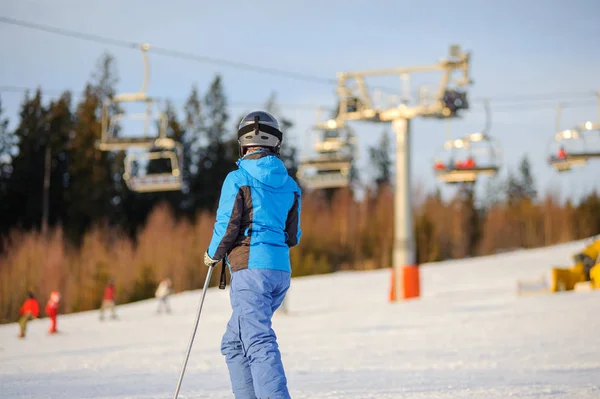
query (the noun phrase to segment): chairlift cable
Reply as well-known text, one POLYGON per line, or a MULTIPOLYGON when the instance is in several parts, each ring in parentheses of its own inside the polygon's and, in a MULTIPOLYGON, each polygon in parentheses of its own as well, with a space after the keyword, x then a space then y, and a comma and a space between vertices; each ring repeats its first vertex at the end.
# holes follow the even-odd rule
MULTIPOLYGON (((556 98, 552 104, 548 103, 551 99, 545 98, 544 103, 538 104, 531 103, 529 104, 502 104, 494 107, 494 111, 525 111, 547 109, 551 107, 555 108, 556 98)), ((0 93, 16 93, 35 92, 38 88, 12 85, 0 85, 0 93)), ((279 104, 287 109, 304 110, 314 110, 320 108, 331 109, 331 107, 324 105, 303 104, 297 103, 291 103, 289 104, 279 104)), ((580 99, 562 103, 562 108, 580 108, 594 106, 589 100, 580 99)), ((258 103, 244 102, 232 102, 227 105, 233 107, 240 108, 261 106, 263 104, 258 103)), ((43 89, 43 95, 59 95, 69 90, 62 91, 55 89, 43 89)), ((471 108, 468 113, 475 113, 485 111, 478 108, 471 108)), ((185 99, 171 99, 175 103, 184 102, 185 99)), ((76 94, 75 97, 81 96, 83 94, 76 94)), ((488 98, 493 101, 493 96, 488 98)))
MULTIPOLYGON (((161 55, 186 60, 228 66, 233 68, 249 70, 254 72, 285 77, 292 79, 308 81, 317 83, 337 85, 337 80, 328 78, 305 74, 297 72, 275 68, 256 65, 219 58, 185 52, 167 48, 152 46, 152 52, 161 55)), ((143 44, 125 40, 113 38, 55 27, 43 24, 28 22, 5 16, 0 16, 0 23, 27 28, 68 37, 129 49, 139 49, 143 44)), ((547 101, 554 97, 588 97, 593 94, 600 95, 592 91, 585 92, 563 92, 513 95, 509 94, 488 98, 496 102, 537 101, 547 101)), ((485 98, 476 98, 470 103, 479 103, 484 102, 485 98)))
MULTIPOLYGON (((230 60, 189 53, 177 50, 153 46, 152 52, 160 55, 187 60, 205 63, 228 66, 234 68, 249 70, 259 73, 273 75, 277 75, 293 79, 328 84, 337 84, 337 80, 329 78, 319 77, 281 69, 261 66, 230 60)), ((8 17, 0 16, 0 23, 28 28, 73 38, 130 49, 138 49, 141 44, 124 40, 104 37, 99 35, 91 34, 59 28, 47 25, 23 21, 8 17)))
POLYGON ((488 134, 490 130, 491 126, 491 113, 490 104, 489 98, 484 99, 485 121, 486 119, 485 126, 483 132, 483 134, 488 134))

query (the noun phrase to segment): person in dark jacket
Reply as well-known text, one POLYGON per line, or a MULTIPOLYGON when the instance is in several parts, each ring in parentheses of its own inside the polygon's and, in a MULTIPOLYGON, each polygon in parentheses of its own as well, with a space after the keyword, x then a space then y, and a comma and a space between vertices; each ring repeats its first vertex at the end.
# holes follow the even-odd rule
POLYGON ((229 372, 235 398, 259 398, 286 399, 290 398, 281 356, 271 322, 273 314, 281 304, 290 285, 291 266, 289 252, 290 248, 299 244, 301 233, 300 225, 301 191, 279 158, 279 152, 283 137, 277 120, 267 112, 255 111, 245 116, 239 125, 238 138, 241 159, 237 163, 238 169, 228 174, 223 185, 211 242, 205 254, 205 264, 211 267, 224 259, 232 274, 230 291, 232 314, 222 340, 221 351, 225 357, 229 372))

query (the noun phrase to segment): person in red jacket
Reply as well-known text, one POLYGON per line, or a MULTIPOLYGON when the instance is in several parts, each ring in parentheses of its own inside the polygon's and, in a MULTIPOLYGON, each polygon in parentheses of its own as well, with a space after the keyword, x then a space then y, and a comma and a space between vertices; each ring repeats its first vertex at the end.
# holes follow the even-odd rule
POLYGON ((57 291, 51 291, 50 298, 46 305, 45 311, 51 321, 49 331, 47 331, 51 334, 57 333, 56 325, 58 310, 59 309, 60 293, 57 291))
POLYGON ((469 156, 463 164, 463 168, 468 169, 475 169, 476 165, 476 163, 473 157, 471 156, 469 156))
POLYGON ((113 279, 110 279, 106 286, 104 290, 104 294, 103 299, 100 310, 100 321, 104 320, 104 310, 109 307, 111 311, 111 319, 117 319, 115 308, 115 284, 113 279))
POLYGON ((32 291, 28 291, 28 299, 26 299, 20 310, 20 314, 21 316, 19 320, 20 329, 20 333, 19 337, 24 339, 26 330, 26 326, 29 321, 39 316, 39 305, 32 291))

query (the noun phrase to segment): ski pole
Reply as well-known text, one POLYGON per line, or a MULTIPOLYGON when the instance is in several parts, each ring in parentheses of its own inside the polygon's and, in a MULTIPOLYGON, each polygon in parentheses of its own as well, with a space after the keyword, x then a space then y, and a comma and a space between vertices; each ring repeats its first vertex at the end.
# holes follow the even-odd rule
POLYGON ((178 381, 175 393, 173 398, 176 399, 178 398, 178 394, 180 389, 184 374, 190 354, 193 343, 197 329, 204 301, 210 280, 213 272, 214 266, 210 266, 204 285, 201 298, 197 312, 194 328, 188 344, 187 350, 183 364, 178 381))

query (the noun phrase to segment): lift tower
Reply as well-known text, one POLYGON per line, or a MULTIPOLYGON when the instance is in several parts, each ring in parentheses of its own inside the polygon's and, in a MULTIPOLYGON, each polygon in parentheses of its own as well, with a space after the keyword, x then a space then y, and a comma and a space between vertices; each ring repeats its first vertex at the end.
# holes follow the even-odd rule
MULTIPOLYGON (((431 65, 356 72, 343 72, 338 74, 337 94, 339 98, 339 109, 337 118, 346 121, 365 121, 386 123, 391 122, 396 136, 396 181, 394 205, 394 242, 393 249, 394 287, 403 287, 403 267, 416 264, 411 201, 410 156, 410 120, 419 117, 442 119, 457 117, 460 110, 468 109, 466 92, 459 89, 472 83, 469 77, 469 68, 470 54, 461 50, 460 46, 452 45, 449 52, 449 57, 431 65), (408 84, 411 74, 441 72, 442 76, 436 91, 431 96, 421 86, 415 103, 411 103, 407 97, 401 98, 393 96, 386 101, 381 101, 381 92, 377 89, 368 89, 366 78, 398 76, 403 83, 404 94, 411 93, 408 84), (452 77, 458 72, 457 78, 452 77)), ((397 300, 403 295, 396 295, 397 300)))

